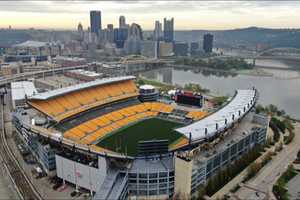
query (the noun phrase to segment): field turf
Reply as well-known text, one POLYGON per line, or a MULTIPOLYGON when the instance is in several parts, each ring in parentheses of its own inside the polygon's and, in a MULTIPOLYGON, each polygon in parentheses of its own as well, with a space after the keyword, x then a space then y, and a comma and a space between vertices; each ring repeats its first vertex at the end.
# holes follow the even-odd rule
POLYGON ((139 141, 152 140, 156 139, 158 140, 167 139, 169 142, 169 146, 180 138, 183 137, 182 134, 175 132, 173 129, 182 125, 178 123, 155 118, 150 118, 152 119, 147 119, 139 122, 130 126, 124 128, 114 133, 100 141, 97 145, 104 148, 117 152, 122 153, 127 153, 127 155, 134 156, 137 154, 137 146, 139 141))

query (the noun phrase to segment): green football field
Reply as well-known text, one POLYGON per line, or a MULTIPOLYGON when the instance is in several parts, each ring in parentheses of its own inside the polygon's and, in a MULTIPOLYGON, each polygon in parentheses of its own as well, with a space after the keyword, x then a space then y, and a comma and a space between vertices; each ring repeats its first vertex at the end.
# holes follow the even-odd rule
POLYGON ((116 152, 123 153, 127 152, 127 155, 134 156, 137 154, 137 146, 139 141, 152 140, 156 139, 159 140, 166 139, 169 141, 169 145, 171 144, 183 136, 183 135, 174 131, 173 129, 182 126, 182 124, 178 123, 155 118, 150 118, 152 119, 147 119, 139 122, 128 127, 126 127, 118 131, 113 133, 102 140, 96 145, 116 152))

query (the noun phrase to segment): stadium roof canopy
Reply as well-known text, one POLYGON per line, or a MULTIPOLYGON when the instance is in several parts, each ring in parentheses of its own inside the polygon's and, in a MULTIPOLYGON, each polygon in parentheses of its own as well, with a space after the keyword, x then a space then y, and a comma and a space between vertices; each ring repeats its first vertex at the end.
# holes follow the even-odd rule
POLYGON ((145 90, 151 90, 155 89, 155 87, 151 85, 142 85, 138 88, 145 90))
POLYGON ((26 81, 21 81, 17 82, 11 82, 11 87, 12 99, 15 100, 20 100, 25 99, 26 96, 29 97, 33 95, 38 93, 33 83, 34 82, 26 81))
POLYGON ((28 41, 18 44, 17 44, 12 47, 22 47, 26 48, 24 47, 33 48, 37 48, 47 46, 47 43, 38 41, 34 41, 28 40, 28 41))
POLYGON ((121 77, 116 77, 110 78, 100 79, 93 81, 79 84, 70 86, 69 87, 61 88, 54 90, 38 94, 30 97, 29 99, 38 100, 44 100, 55 97, 59 96, 72 92, 101 85, 117 82, 122 81, 130 80, 135 79, 135 76, 125 76, 121 77))
POLYGON ((230 102, 222 108, 214 113, 211 114, 201 120, 184 127, 175 130, 183 134, 189 138, 191 134, 191 140, 194 141, 202 140, 208 137, 211 137, 229 127, 235 122, 239 119, 243 117, 253 106, 256 100, 256 90, 237 90, 236 94, 230 102))
POLYGON ((91 71, 89 71, 81 69, 74 69, 76 70, 71 70, 70 72, 78 74, 83 75, 90 77, 98 77, 102 75, 102 74, 91 71))

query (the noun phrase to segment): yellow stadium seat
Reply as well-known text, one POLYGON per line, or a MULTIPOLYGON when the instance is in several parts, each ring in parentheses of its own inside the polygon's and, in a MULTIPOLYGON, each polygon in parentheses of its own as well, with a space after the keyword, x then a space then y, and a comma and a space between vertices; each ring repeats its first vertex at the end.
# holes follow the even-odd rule
POLYGON ((67 102, 71 104, 73 108, 75 108, 81 106, 79 102, 70 95, 66 95, 61 97, 67 101, 67 102))
MULTIPOLYGON (((174 108, 170 105, 157 102, 153 102, 151 103, 144 103, 123 108, 110 113, 106 114, 77 126, 74 128, 68 131, 64 134, 64 138, 65 137, 72 140, 79 141, 85 144, 90 144, 102 137, 120 128, 136 122, 147 117, 153 117, 157 116, 159 112, 171 112, 174 108)), ((204 116, 206 112, 198 112, 192 111, 186 115, 199 118, 204 116)), ((178 143, 176 146, 180 145, 185 142, 178 143)))
POLYGON ((104 116, 100 117, 99 120, 100 122, 98 123, 102 126, 105 126, 111 123, 111 121, 109 120, 104 116))
MULTIPOLYGON (((123 99, 137 96, 138 94, 137 88, 132 80, 129 81, 125 81, 102 85, 73 92, 60 96, 51 98, 53 99, 36 101, 35 100, 29 101, 29 104, 49 116, 58 121, 60 121, 66 118, 77 114, 91 108, 115 101, 123 99)), ((126 112, 121 112, 115 115, 115 119, 119 119, 121 115, 128 116, 130 114, 125 111, 126 112)), ((138 106, 136 111, 141 112, 145 108, 142 106, 138 106)), ((131 114, 135 113, 130 113, 131 114)))
POLYGON ((91 103, 93 101, 92 98, 91 98, 87 95, 86 94, 84 91, 76 91, 78 92, 73 92, 73 95, 76 96, 77 101, 83 102, 81 103, 84 105, 91 103))
POLYGON ((143 106, 145 106, 147 110, 151 110, 152 106, 151 108, 152 104, 148 102, 147 102, 143 104, 145 105, 143 106))
POLYGON ((103 116, 106 116, 104 117, 111 121, 114 122, 112 121, 116 121, 115 117, 110 113, 107 114, 103 116))
POLYGON ((97 130, 98 128, 98 126, 90 121, 86 122, 85 121, 85 125, 93 131, 97 130))
POLYGON ((131 115, 126 109, 122 109, 119 111, 123 116, 127 117, 131 115))
POLYGON ((113 127, 112 129, 111 125, 109 125, 103 128, 106 132, 107 130, 107 134, 108 133, 113 131, 113 127))
POLYGON ((123 115, 121 114, 117 111, 113 112, 110 114, 114 117, 115 121, 119 120, 123 118, 123 115))

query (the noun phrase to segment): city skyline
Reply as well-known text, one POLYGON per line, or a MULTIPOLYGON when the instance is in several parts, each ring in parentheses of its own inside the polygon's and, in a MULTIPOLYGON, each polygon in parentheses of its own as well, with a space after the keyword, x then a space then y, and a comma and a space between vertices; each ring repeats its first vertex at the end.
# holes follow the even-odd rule
POLYGON ((143 27, 143 30, 153 30, 155 21, 158 20, 162 22, 165 17, 170 18, 175 17, 175 30, 188 30, 199 29, 216 30, 242 28, 253 26, 273 28, 300 28, 300 26, 297 20, 300 16, 300 2, 290 1, 256 1, 252 2, 242 1, 211 2, 207 1, 189 1, 184 3, 179 1, 166 2, 168 1, 116 2, 100 2, 90 1, 86 2, 74 1, 22 1, 17 3, 14 1, 10 2, 4 1, 0 3, 0 16, 3 20, 0 24, 0 28, 7 28, 11 26, 18 29, 27 28, 56 29, 71 29, 75 30, 78 22, 82 23, 84 29, 86 30, 89 25, 89 11, 94 10, 100 10, 102 14, 102 24, 104 28, 108 24, 112 24, 117 27, 119 22, 119 16, 124 15, 128 24, 137 23, 143 27))

